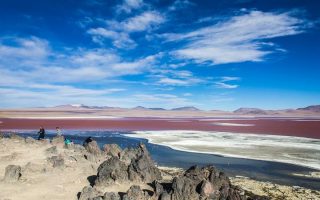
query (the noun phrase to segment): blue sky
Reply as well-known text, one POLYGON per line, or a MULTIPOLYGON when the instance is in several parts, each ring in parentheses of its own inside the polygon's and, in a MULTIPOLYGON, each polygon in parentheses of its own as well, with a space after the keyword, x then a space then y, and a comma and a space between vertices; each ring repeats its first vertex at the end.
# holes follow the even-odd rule
POLYGON ((127 107, 141 106, 170 108, 184 106, 194 106, 208 110, 214 109, 233 110, 242 107, 258 107, 268 109, 293 108, 320 103, 320 37, 319 27, 320 17, 320 3, 316 0, 303 1, 281 0, 258 1, 248 0, 195 1, 189 0, 125 0, 121 1, 101 0, 71 0, 65 1, 49 0, 45 1, 39 0, 20 1, 16 0, 1 0, 0 7, 0 107, 7 108, 50 106, 65 104, 79 104, 127 107))

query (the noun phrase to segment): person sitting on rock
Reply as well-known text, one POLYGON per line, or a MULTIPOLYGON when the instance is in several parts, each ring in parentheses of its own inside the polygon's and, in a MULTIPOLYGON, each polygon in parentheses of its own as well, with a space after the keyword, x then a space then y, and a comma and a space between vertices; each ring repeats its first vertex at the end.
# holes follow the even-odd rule
POLYGON ((85 146, 89 144, 89 143, 93 141, 92 137, 90 137, 86 138, 87 139, 83 142, 83 146, 85 146))
POLYGON ((56 132, 57 136, 62 136, 62 133, 60 128, 58 127, 56 127, 56 132))
POLYGON ((39 131, 38 134, 38 140, 40 140, 44 139, 45 135, 45 129, 41 126, 39 131))

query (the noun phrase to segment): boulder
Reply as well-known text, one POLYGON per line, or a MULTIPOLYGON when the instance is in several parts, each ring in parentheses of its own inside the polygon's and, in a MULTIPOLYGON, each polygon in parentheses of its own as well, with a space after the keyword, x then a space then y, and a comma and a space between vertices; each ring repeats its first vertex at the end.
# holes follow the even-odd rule
POLYGON ((142 190, 141 190, 140 186, 134 185, 132 186, 131 186, 129 190, 127 192, 123 197, 122 199, 125 200, 149 200, 151 198, 148 193, 142 190))
POLYGON ((236 188, 232 186, 227 176, 212 166, 202 167, 204 168, 198 168, 197 166, 193 166, 186 171, 182 176, 174 178, 172 183, 171 194, 171 200, 176 200, 199 199, 221 199, 240 200, 245 199, 243 195, 241 195, 242 192, 236 188))
POLYGON ((156 196, 160 196, 164 191, 164 189, 162 185, 161 186, 161 182, 160 184, 156 179, 152 184, 152 186, 154 190, 154 192, 156 196))
POLYGON ((108 185, 113 184, 116 182, 123 182, 128 180, 128 174, 127 170, 128 168, 125 164, 124 162, 120 161, 121 160, 117 157, 113 157, 103 162, 98 168, 97 178, 95 182, 95 185, 108 185))
POLYGON ((160 180, 162 179, 160 170, 156 167, 147 150, 145 146, 146 145, 140 144, 138 148, 137 154, 135 160, 134 158, 132 159, 128 169, 129 178, 131 181, 138 182, 150 183, 154 181, 155 180, 160 180))
POLYGON ((184 200, 195 199, 193 200, 199 199, 199 195, 196 190, 198 184, 191 179, 187 177, 176 177, 173 179, 172 186, 172 200, 184 200))
POLYGON ((110 192, 106 192, 104 195, 103 200, 120 200, 121 199, 119 194, 118 193, 110 192))
POLYGON ((92 141, 86 142, 85 141, 84 146, 87 151, 92 154, 96 156, 100 156, 102 153, 100 148, 95 140, 90 140, 92 141))
POLYGON ((105 144, 103 147, 103 151, 108 155, 118 157, 120 157, 120 154, 122 150, 121 149, 117 144, 105 144))
POLYGON ((51 143, 51 144, 55 145, 64 146, 64 138, 65 140, 64 136, 56 136, 52 138, 51 143))
POLYGON ((53 156, 49 158, 48 157, 48 162, 55 168, 59 167, 63 167, 65 163, 63 158, 60 156, 53 156))
POLYGON ((20 179, 21 175, 21 167, 17 165, 8 165, 5 169, 4 183, 5 182, 10 182, 8 183, 16 182, 20 179))
POLYGON ((98 193, 95 189, 90 186, 85 186, 82 190, 82 191, 80 195, 79 200, 96 200, 100 198, 99 194, 98 193))

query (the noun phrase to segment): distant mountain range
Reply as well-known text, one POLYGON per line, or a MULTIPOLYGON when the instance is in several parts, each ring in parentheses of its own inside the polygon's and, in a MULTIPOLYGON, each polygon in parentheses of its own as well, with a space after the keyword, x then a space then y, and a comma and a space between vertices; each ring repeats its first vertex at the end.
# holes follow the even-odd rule
MULTIPOLYGON (((255 115, 264 115, 275 114, 286 113, 305 112, 309 112, 320 113, 320 105, 311 105, 313 106, 309 106, 301 108, 293 109, 271 110, 266 110, 258 108, 240 108, 230 113, 232 113, 236 114, 255 115)), ((126 109, 124 108, 115 107, 103 106, 90 106, 82 104, 68 104, 66 105, 61 105, 53 107, 53 108, 64 109, 126 109)), ((136 106, 138 107, 131 108, 131 110, 141 110, 168 111, 195 111, 193 112, 199 111, 203 111, 193 106, 189 106, 179 107, 170 109, 160 108, 162 107, 154 108, 149 108, 141 106, 136 106)), ((226 112, 228 111, 213 110, 210 112, 226 112)))

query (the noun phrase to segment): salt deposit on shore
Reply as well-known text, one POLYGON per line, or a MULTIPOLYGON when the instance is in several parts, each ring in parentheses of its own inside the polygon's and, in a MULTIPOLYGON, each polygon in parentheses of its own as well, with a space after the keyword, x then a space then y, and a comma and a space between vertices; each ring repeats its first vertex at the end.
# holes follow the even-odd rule
POLYGON ((170 147, 174 149, 192 152, 215 154, 225 156, 245 158, 261 160, 274 161, 299 165, 320 170, 320 159, 318 155, 320 154, 320 139, 315 139, 298 137, 269 135, 247 134, 220 132, 194 131, 173 131, 136 131, 135 134, 128 134, 125 136, 132 137, 143 138, 148 139, 150 143, 162 145, 170 147))
POLYGON ((225 123, 215 122, 217 123, 212 123, 212 124, 220 126, 256 126, 253 124, 247 124, 233 123, 225 123))

